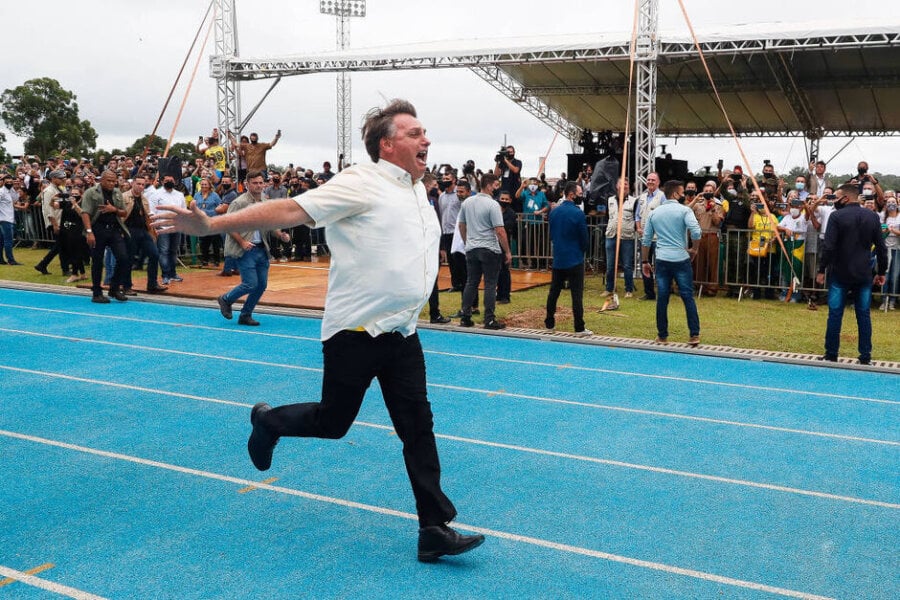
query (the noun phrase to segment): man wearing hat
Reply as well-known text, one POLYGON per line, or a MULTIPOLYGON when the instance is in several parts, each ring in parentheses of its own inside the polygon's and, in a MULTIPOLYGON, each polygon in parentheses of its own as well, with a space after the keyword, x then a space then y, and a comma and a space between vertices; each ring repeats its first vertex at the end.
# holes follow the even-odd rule
MULTIPOLYGON (((49 172, 48 177, 50 183, 41 194, 42 213, 47 237, 52 240, 52 244, 48 252, 44 257, 34 268, 42 274, 46 275, 50 274, 46 267, 59 253, 59 246, 58 239, 61 210, 54 207, 54 202, 60 194, 65 192, 64 184, 66 177, 65 170, 58 169, 49 172)), ((61 262, 64 275, 69 275, 66 265, 61 262)))

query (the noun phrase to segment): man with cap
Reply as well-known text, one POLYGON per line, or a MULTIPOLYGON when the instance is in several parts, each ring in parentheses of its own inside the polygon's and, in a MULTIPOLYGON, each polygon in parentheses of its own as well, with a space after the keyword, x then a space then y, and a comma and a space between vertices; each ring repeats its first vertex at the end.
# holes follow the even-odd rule
MULTIPOLYGON (((48 239, 52 239, 52 244, 49 250, 42 260, 34 268, 40 273, 46 275, 50 274, 46 267, 59 253, 59 245, 58 238, 61 213, 60 209, 54 207, 54 201, 61 193, 65 193, 64 185, 66 177, 65 171, 60 169, 49 172, 48 177, 50 183, 41 193, 41 202, 45 228, 48 239)), ((67 268, 61 263, 64 275, 68 275, 67 268)))

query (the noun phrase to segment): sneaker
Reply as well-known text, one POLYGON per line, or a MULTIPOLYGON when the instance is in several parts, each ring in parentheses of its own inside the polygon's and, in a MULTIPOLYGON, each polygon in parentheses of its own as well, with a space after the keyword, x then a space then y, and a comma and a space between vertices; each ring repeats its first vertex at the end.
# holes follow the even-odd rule
POLYGON ((633 293, 631 292, 626 292, 625 296, 623 296, 627 299, 629 299, 633 298, 633 293))
POLYGON ((430 317, 430 324, 446 324, 451 322, 451 318, 442 315, 438 315, 435 317, 430 317))
POLYGON ((583 330, 575 332, 575 335, 586 337, 591 336, 595 333, 591 330, 587 329, 583 329, 583 330))
POLYGON ((699 345, 700 341, 700 336, 698 335, 694 335, 696 336, 691 336, 689 339, 688 344, 695 347, 699 345))
POLYGON ((123 290, 124 295, 133 297, 139 295, 132 289, 134 288, 128 288, 123 290))
POLYGON ((460 321, 459 325, 462 327, 474 327, 474 322, 470 319, 472 318, 465 316, 460 317, 460 321))
POLYGON ((74 283, 78 281, 79 279, 80 278, 76 275, 72 275, 66 279, 66 283, 74 283))
POLYGON ((278 260, 279 263, 287 263, 288 261, 288 259, 284 257, 280 258, 278 260))
POLYGON ((162 283, 164 286, 168 286, 170 283, 170 279, 166 277, 163 277, 162 279, 162 283))
MULTIPOLYGON (((171 282, 183 282, 183 278, 177 275, 176 275, 168 279, 171 282)), ((165 280, 164 283, 166 283, 165 280)))
POLYGON ((480 312, 478 308, 473 308, 471 312, 472 315, 480 315, 480 312))
POLYGON ((833 355, 826 354, 821 356, 816 360, 822 361, 835 362, 837 362, 837 356, 833 355))
POLYGON ((609 291, 603 291, 600 295, 601 298, 605 298, 610 296, 613 293, 609 291))
POLYGON ((93 303, 108 304, 110 303, 110 299, 108 297, 101 295, 94 295, 91 300, 93 303))
POLYGON ((501 321, 494 319, 492 319, 484 324, 484 329, 493 330, 501 330, 505 328, 506 324, 501 321))
POLYGON ((810 299, 808 302, 807 306, 808 310, 813 311, 817 311, 818 307, 814 300, 810 299))

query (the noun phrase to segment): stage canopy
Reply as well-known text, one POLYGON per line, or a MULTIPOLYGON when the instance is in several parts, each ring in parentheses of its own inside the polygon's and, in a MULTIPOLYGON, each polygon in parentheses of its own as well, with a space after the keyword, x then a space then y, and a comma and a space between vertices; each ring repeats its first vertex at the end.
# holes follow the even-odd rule
MULTIPOLYGON (((745 136, 886 136, 900 133, 900 25, 850 25, 835 22, 814 24, 791 31, 783 22, 729 26, 727 30, 698 32, 699 39, 722 99, 738 133, 745 136)), ((566 36, 514 38, 495 40, 453 40, 274 58, 213 58, 212 70, 238 80, 254 80, 313 73, 450 68, 468 68, 550 126, 575 140, 581 129, 623 131, 628 91, 630 36, 605 34, 579 34, 566 36)), ((715 136, 729 133, 690 36, 685 32, 660 33, 657 63, 657 136, 715 136)))

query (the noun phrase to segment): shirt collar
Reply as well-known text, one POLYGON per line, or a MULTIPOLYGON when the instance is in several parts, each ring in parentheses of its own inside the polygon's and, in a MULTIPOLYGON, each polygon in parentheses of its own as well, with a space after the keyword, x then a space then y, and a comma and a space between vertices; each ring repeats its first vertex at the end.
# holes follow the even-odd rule
POLYGON ((380 160, 374 164, 393 179, 412 185, 415 183, 413 180, 411 175, 404 169, 386 160, 380 160))

